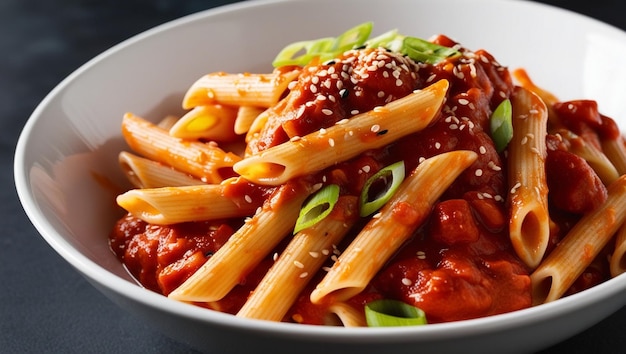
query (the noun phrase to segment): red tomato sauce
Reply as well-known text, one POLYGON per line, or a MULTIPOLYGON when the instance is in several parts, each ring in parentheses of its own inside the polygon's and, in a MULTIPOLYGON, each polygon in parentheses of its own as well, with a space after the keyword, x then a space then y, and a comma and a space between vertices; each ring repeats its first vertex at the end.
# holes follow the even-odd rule
MULTIPOLYGON (((250 143, 250 151, 260 151, 288 140, 326 127, 406 95, 441 79, 447 79, 451 85, 445 105, 433 124, 421 132, 410 135, 384 148, 367 152, 354 159, 321 171, 315 178, 340 185, 342 194, 357 196, 366 180, 383 167, 403 159, 408 172, 425 159, 449 151, 463 149, 476 151, 478 160, 459 177, 434 206, 427 220, 376 276, 365 291, 348 301, 359 310, 372 299, 387 298, 400 300, 425 310, 429 323, 445 322, 482 317, 531 307, 530 271, 515 254, 508 238, 506 155, 497 152, 489 136, 489 117, 497 105, 512 94, 514 86, 508 70, 483 50, 435 65, 415 64, 398 55, 372 50, 351 52, 339 60, 303 68, 303 73, 290 89, 296 93, 285 103, 286 111, 281 122, 266 125, 250 143), (388 64, 394 67, 392 71, 377 70, 388 64)), ((146 288, 167 295, 184 281, 224 244, 240 224, 241 220, 220 220, 163 226, 150 225, 128 214, 116 224, 110 238, 112 249, 134 277, 146 288)), ((606 200, 606 188, 586 162, 572 154, 556 135, 547 138, 548 153, 546 169, 552 218, 551 249, 583 214, 606 200)), ((600 115, 591 100, 555 104, 555 110, 569 128, 598 142, 602 138, 620 136, 615 124, 610 118, 600 115)), ((301 294, 284 320, 310 324, 335 324, 328 316, 328 304, 314 305, 309 300, 309 294, 325 272, 320 271, 301 294)), ((197 304, 230 313, 236 313, 273 262, 270 254, 261 264, 242 279, 227 297, 215 304, 197 304)), ((607 279, 608 272, 603 262, 595 262, 573 285, 568 294, 586 289, 607 279)), ((243 201, 243 195, 251 196, 258 205, 272 190, 248 184, 243 184, 228 190, 232 198, 243 201)), ((457 45, 447 37, 439 36, 434 42, 447 46, 457 45)), ((365 223, 364 219, 358 223, 353 234, 365 223)))

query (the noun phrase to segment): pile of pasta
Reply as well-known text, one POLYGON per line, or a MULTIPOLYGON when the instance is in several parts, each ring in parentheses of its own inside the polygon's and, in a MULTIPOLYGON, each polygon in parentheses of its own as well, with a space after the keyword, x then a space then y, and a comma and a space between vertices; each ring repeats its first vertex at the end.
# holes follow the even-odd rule
MULTIPOLYGON (((420 160, 418 165, 407 172, 396 192, 370 216, 360 216, 357 198, 340 196, 326 216, 294 233, 294 228, 304 203, 328 184, 326 171, 385 148, 404 137, 417 134, 449 116, 455 79, 462 80, 455 63, 479 59, 477 53, 461 49, 462 55, 436 65, 451 78, 434 81, 417 77, 426 65, 379 49, 351 49, 343 58, 368 53, 379 57, 387 53, 393 60, 404 63, 405 74, 421 86, 400 97, 379 95, 382 103, 369 110, 338 113, 322 107, 317 115, 333 117, 310 130, 289 126, 306 114, 306 103, 289 110, 289 106, 307 92, 312 101, 341 99, 336 97, 316 95, 317 86, 302 83, 315 70, 329 70, 336 62, 284 66, 267 73, 210 73, 198 79, 187 91, 182 104, 188 113, 154 123, 128 112, 122 122, 123 135, 132 151, 120 152, 120 164, 134 187, 117 197, 117 203, 131 215, 155 226, 210 220, 242 220, 228 240, 168 296, 173 299, 193 303, 212 303, 224 298, 237 284, 281 243, 286 245, 236 315, 280 322, 311 280, 321 278, 310 293, 311 303, 328 303, 345 325, 363 325, 363 315, 345 302, 365 290, 370 282, 426 220, 435 204, 462 173, 470 171, 485 147, 448 151, 420 160), (258 186, 257 194, 235 199, 225 191, 239 184, 258 186), (336 249, 343 241, 345 249, 336 249)), ((596 114, 595 119, 574 127, 563 122, 563 114, 568 108, 556 109, 560 102, 555 96, 534 84, 522 68, 511 72, 517 85, 500 100, 511 99, 513 135, 502 153, 506 158, 506 188, 509 193, 494 199, 508 210, 507 233, 516 255, 530 270, 533 305, 560 299, 590 264, 608 248, 611 276, 616 276, 626 269, 626 176, 626 151, 621 134, 599 134, 595 127, 613 124, 609 118, 596 114), (550 191, 545 173, 549 137, 586 161, 606 188, 606 194, 598 197, 599 206, 586 210, 557 245, 551 245, 550 191)), ((380 68, 390 62, 381 59, 380 68)), ((336 92, 343 92, 335 80, 336 92)), ((399 79, 398 86, 408 83, 399 79)))

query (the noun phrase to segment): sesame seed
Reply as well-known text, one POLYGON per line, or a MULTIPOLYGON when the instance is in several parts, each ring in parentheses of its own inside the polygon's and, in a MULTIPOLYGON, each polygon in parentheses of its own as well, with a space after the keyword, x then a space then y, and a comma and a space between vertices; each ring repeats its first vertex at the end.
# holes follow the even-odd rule
POLYGON ((407 278, 404 278, 401 280, 402 284, 407 286, 412 285, 412 281, 411 280, 407 278))
POLYGON ((382 213, 380 212, 377 213, 372 216, 373 219, 377 219, 381 217, 382 215, 382 213))
POLYGON ((347 98, 349 94, 349 91, 348 90, 344 88, 345 89, 341 89, 339 92, 341 98, 347 98))
POLYGON ((381 98, 385 96, 385 92, 384 91, 380 91, 377 93, 377 97, 381 98))
POLYGON ((252 199, 249 195, 245 195, 244 198, 247 203, 252 203, 252 199))
POLYGON ((327 116, 333 115, 333 111, 329 109, 322 109, 322 113, 325 115, 329 115, 327 116))
POLYGON ((380 129, 380 125, 376 124, 374 125, 370 128, 371 131, 375 133, 379 131, 380 129))
POLYGON ((320 254, 319 253, 319 252, 314 251, 310 251, 309 254, 312 258, 318 258, 320 254))
POLYGON ((359 114, 359 110, 352 110, 350 113, 353 115, 355 115, 359 114))
POLYGON ((276 251, 273 255, 272 259, 274 260, 272 261, 276 261, 277 260, 279 255, 278 254, 276 251))
POLYGON ((333 138, 329 138, 328 141, 329 145, 332 147, 336 146, 335 145, 335 142, 333 138))
POLYGON ((416 254, 418 259, 425 259, 426 257, 426 255, 424 251, 417 251, 417 253, 416 254))
POLYGON ((403 81, 401 79, 397 79, 396 82, 396 86, 400 87, 401 86, 403 85, 403 81))
POLYGON ((519 182, 517 182, 513 187, 512 189, 511 187, 510 193, 512 194, 516 193, 518 188, 521 187, 521 183, 519 182))
POLYGON ((308 276, 308 272, 303 272, 298 276, 301 278, 306 278, 308 276))
POLYGON ((296 261, 293 262, 294 266, 296 266, 298 268, 304 268, 304 267, 303 263, 300 262, 296 260, 296 261))
POLYGON ((479 149, 480 154, 484 154, 482 155, 486 154, 487 151, 485 147, 484 146, 480 146, 479 149))
POLYGON ((330 254, 330 251, 327 249, 323 249, 321 252, 322 254, 326 256, 330 254))
POLYGON ((363 172, 367 173, 370 172, 371 168, 369 165, 366 165, 361 168, 363 172))
POLYGON ((482 169, 477 169, 475 172, 475 176, 479 177, 483 175, 483 173, 482 169))
POLYGON ((290 138, 290 141, 295 142, 302 139, 301 138, 300 136, 293 136, 294 137, 290 138))
POLYGON ((312 84, 309 87, 309 88, 312 93, 316 93, 317 91, 317 86, 316 86, 312 84))
POLYGON ((435 147, 437 150, 441 148, 441 144, 438 142, 436 142, 435 145, 435 147))
POLYGON ((335 123, 337 125, 341 125, 347 123, 349 120, 345 118, 341 120, 340 120, 335 123))
POLYGON ((322 135, 326 134, 327 130, 324 128, 320 128, 319 130, 319 134, 322 135))

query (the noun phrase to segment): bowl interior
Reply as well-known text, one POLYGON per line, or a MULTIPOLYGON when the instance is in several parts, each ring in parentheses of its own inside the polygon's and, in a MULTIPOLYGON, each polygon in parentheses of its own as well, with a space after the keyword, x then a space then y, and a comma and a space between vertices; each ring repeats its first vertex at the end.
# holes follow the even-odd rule
MULTIPOLYGON (((215 71, 238 72, 269 72, 274 55, 286 44, 298 40, 331 36, 364 21, 374 21, 374 35, 396 27, 403 33, 425 38, 441 33, 445 34, 471 49, 486 49, 501 63, 511 68, 524 67, 537 83, 563 99, 589 98, 598 100, 602 112, 617 119, 626 115, 626 105, 622 104, 622 93, 626 91, 626 68, 618 61, 626 55, 626 35, 615 28, 566 11, 530 2, 493 0, 390 0, 386 1, 366 0, 322 1, 254 1, 232 5, 196 14, 165 24, 131 39, 98 56, 75 72, 50 93, 33 114, 21 135, 16 152, 15 175, 18 193, 28 215, 47 242, 82 273, 102 284, 135 297, 137 286, 108 248, 107 236, 114 222, 121 214, 115 203, 115 196, 129 187, 118 168, 117 153, 126 147, 121 137, 120 124, 124 112, 132 112, 152 120, 181 112, 180 102, 186 89, 201 75, 215 71)), ((624 278, 619 278, 604 286, 605 293, 613 293, 626 287, 624 278)), ((171 302, 164 298, 163 305, 171 302)))

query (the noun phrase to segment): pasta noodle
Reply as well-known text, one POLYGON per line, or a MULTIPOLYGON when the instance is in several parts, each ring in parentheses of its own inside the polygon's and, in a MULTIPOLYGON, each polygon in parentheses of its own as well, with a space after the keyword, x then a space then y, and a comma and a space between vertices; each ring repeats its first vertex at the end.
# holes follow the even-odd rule
POLYGON ((188 175, 156 161, 138 156, 124 151, 119 154, 119 163, 122 170, 125 174, 128 180, 137 188, 153 188, 175 186, 199 185, 205 183, 188 175))
POLYGON ((224 196, 224 186, 217 184, 209 185, 134 189, 117 196, 117 203, 129 212, 150 223, 160 225, 165 225, 186 222, 238 217, 249 215, 258 207, 251 203, 236 204, 231 198, 224 196))
POLYGON ((138 153, 153 160, 158 161, 173 167, 180 171, 188 173, 207 183, 219 183, 225 179, 224 170, 231 170, 235 162, 239 161, 240 157, 232 153, 225 152, 215 145, 198 142, 187 142, 171 136, 164 130, 139 117, 129 113, 125 115, 122 124, 122 131, 125 139, 132 149, 138 153))
POLYGON ((583 271, 588 266, 611 239, 626 218, 626 175, 621 177, 608 187, 608 200, 600 207, 583 217, 531 275, 533 286, 533 300, 535 304, 553 301, 561 297, 583 271))
POLYGON ((435 156, 422 162, 403 183, 393 198, 387 202, 381 210, 379 215, 371 220, 355 238, 311 294, 311 302, 319 303, 329 298, 333 301, 344 301, 362 291, 376 273, 389 258, 424 220, 433 204, 458 175, 476 160, 477 154, 471 151, 456 151, 435 156), (447 171, 442 176, 441 171, 447 171))
POLYGON ((170 298, 182 301, 211 302, 219 300, 227 294, 250 269, 258 264, 283 238, 289 232, 296 220, 300 205, 312 190, 305 184, 297 182, 290 182, 279 187, 258 212, 250 219, 197 271, 179 287, 169 294, 170 298))
POLYGON ((509 147, 509 184, 511 188, 509 198, 510 211, 511 215, 509 227, 510 237, 514 248, 519 256, 529 267, 534 268, 539 264, 545 252, 550 236, 550 232, 547 195, 548 191, 544 167, 546 155, 545 142, 547 118, 546 106, 534 93, 522 88, 517 88, 512 97, 513 116, 512 120, 514 133, 509 147))
POLYGON ((447 81, 440 81, 424 89, 392 102, 383 107, 354 117, 345 123, 336 125, 322 131, 289 141, 247 157, 233 166, 236 172, 246 179, 257 183, 275 185, 283 183, 292 178, 317 171, 329 166, 349 159, 367 150, 381 147, 406 135, 419 131, 428 125, 438 112, 448 87, 447 81), (299 156, 308 156, 308 159, 300 159, 299 156))
POLYGON ((237 315, 243 317, 280 321, 292 305, 296 298, 312 277, 321 267, 323 263, 332 253, 333 246, 338 245, 354 223, 358 215, 358 209, 356 197, 345 196, 341 198, 329 216, 321 222, 296 234, 240 310, 237 315))

